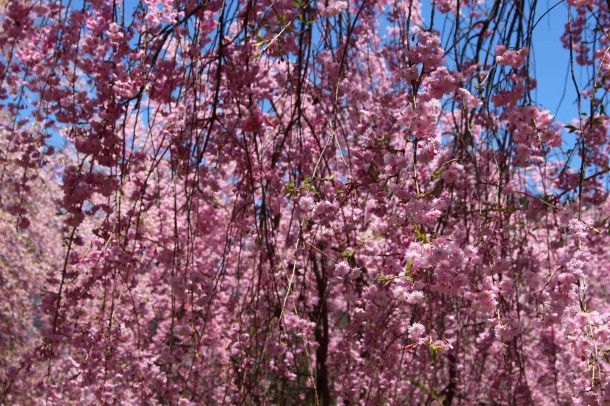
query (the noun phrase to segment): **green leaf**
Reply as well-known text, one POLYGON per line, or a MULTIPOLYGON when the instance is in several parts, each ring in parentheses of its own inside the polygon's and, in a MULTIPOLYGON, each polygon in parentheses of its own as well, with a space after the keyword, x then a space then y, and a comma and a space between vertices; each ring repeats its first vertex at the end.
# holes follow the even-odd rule
POLYGON ((382 275, 379 278, 380 281, 384 282, 384 285, 388 285, 391 281, 392 279, 389 277, 382 275))
POLYGON ((444 171, 445 170, 441 168, 441 169, 436 170, 432 175, 432 180, 436 180, 444 171))
POLYGON ((432 361, 435 362, 438 355, 443 349, 443 347, 432 343, 430 343, 431 354, 432 356, 432 361))
POLYGON ((405 276, 409 279, 409 280, 414 281, 414 279, 411 273, 411 269, 413 265, 413 260, 406 264, 405 276))
POLYGON ((417 241, 424 243, 427 243, 428 241, 427 235, 423 233, 419 230, 419 226, 417 224, 413 223, 414 230, 416 237, 417 241))
POLYGON ((347 250, 339 254, 340 257, 343 257, 350 258, 354 256, 354 251, 351 250, 347 250))

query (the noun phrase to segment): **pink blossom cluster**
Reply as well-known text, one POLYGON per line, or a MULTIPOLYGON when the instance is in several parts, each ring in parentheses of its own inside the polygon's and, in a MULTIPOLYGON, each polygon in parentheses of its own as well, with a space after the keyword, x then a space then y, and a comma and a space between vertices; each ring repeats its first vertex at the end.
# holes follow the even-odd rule
POLYGON ((527 58, 529 55, 529 48, 523 48, 516 50, 507 50, 506 46, 502 45, 498 45, 495 49, 496 57, 496 62, 500 65, 506 66, 510 66, 514 69, 520 68, 527 62, 527 58))
POLYGON ((188 1, 144 0, 136 6, 108 0, 84 2, 12 0, 0 3, 0 355, 0 404, 92 404, 213 405, 217 404, 414 405, 422 404, 605 405, 610 403, 609 194, 609 48, 610 14, 605 0, 569 1, 562 43, 572 51, 571 70, 591 75, 578 86, 577 115, 564 124, 536 100, 534 60, 529 54, 540 13, 517 3, 438 1, 431 10, 418 1, 188 1))

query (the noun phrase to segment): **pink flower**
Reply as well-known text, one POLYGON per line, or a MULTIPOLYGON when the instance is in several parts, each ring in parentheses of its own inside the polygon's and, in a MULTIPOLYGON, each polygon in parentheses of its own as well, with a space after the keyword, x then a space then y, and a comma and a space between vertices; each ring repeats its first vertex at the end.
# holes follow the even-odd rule
POLYGON ((337 277, 341 279, 342 279, 350 273, 351 269, 346 261, 343 261, 335 265, 335 272, 337 277))
POLYGON ((337 0, 330 0, 325 5, 324 1, 319 1, 317 4, 317 8, 323 18, 324 17, 330 18, 339 14, 348 9, 348 5, 347 1, 337 0))
POLYGON ((425 334, 425 328, 422 324, 415 322, 417 323, 413 323, 409 328, 408 331, 412 339, 417 339, 421 337, 425 334))
POLYGON ((470 109, 479 107, 482 105, 482 101, 478 98, 473 95, 467 90, 463 88, 459 88, 456 93, 456 99, 462 102, 465 107, 470 109))
POLYGON ((406 296, 408 303, 413 304, 420 304, 424 302, 425 298, 424 293, 420 291, 415 291, 408 293, 406 296))
POLYGON ((496 61, 499 65, 510 66, 515 69, 519 68, 525 64, 529 53, 529 48, 523 48, 516 50, 509 50, 503 45, 498 45, 496 48, 496 61))
POLYGON ((397 286, 392 289, 392 292, 395 298, 401 300, 405 300, 407 296, 406 295, 405 288, 402 286, 397 286))

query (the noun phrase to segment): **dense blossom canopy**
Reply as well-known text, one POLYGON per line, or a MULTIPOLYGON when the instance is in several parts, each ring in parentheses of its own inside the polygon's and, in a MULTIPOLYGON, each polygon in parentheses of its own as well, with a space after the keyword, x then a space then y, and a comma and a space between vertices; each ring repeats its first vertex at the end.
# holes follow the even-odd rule
POLYGON ((414 0, 3 0, 0 4, 0 346, 0 404, 143 404, 192 405, 234 404, 449 405, 610 404, 610 201, 608 197, 609 119, 606 114, 610 84, 610 4, 605 0, 563 0, 554 5, 566 27, 561 40, 569 51, 567 84, 575 93, 573 121, 560 123, 536 98, 535 56, 531 42, 545 11, 535 0, 438 0, 429 4, 414 0))

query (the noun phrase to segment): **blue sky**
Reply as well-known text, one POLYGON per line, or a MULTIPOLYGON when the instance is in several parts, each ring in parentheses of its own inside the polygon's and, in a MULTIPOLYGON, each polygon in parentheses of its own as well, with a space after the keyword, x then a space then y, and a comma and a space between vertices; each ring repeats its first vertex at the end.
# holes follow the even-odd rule
MULTIPOLYGON (((556 121, 567 122, 577 116, 576 93, 570 76, 568 76, 570 58, 569 51, 563 47, 560 39, 564 31, 568 18, 568 9, 565 1, 558 5, 556 0, 538 0, 536 11, 536 19, 541 19, 533 32, 532 40, 531 61, 532 74, 537 80, 538 86, 533 94, 534 100, 539 106, 547 109, 556 115, 556 121)), ((422 11, 425 22, 430 20, 431 0, 422 0, 422 11)), ((435 30, 441 27, 440 21, 441 17, 437 11, 435 19, 435 30)))
MULTIPOLYGON (((533 40, 532 64, 538 85, 535 95, 538 103, 551 111, 551 113, 556 114, 556 120, 566 122, 578 116, 576 101, 576 92, 569 73, 570 54, 568 50, 563 47, 560 38, 564 31, 568 13, 567 5, 563 3, 556 7, 544 16, 534 31, 533 40)), ((541 15, 555 3, 548 0, 542 0, 539 5, 537 14, 541 15)))

